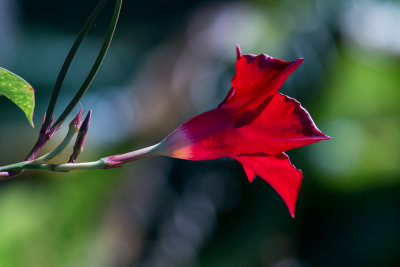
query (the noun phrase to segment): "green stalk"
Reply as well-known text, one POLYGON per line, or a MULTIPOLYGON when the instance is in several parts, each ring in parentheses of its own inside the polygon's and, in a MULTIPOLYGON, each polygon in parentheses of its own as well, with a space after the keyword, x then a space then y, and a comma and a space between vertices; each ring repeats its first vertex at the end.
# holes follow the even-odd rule
MULTIPOLYGON (((98 16, 108 0, 101 0, 89 17, 85 23, 69 52, 64 62, 59 74, 53 90, 44 121, 42 126, 43 132, 41 131, 39 135, 38 140, 27 157, 28 160, 33 160, 50 138, 56 130, 56 126, 60 126, 61 124, 79 101, 90 85, 102 63, 109 47, 117 24, 122 2, 122 0, 116 0, 116 3, 112 20, 109 27, 108 31, 98 56, 89 74, 80 89, 59 118, 55 123, 51 125, 53 118, 52 118, 55 105, 57 101, 61 87, 67 72, 79 46, 98 16)), ((2 176, 13 176, 18 173, 9 173, 7 174, 2 174, 2 176)))
MULTIPOLYGON (((105 159, 101 159, 96 161, 91 162, 79 163, 52 164, 38 163, 31 161, 25 161, 4 166, 0 168, 0 173, 10 172, 18 171, 18 172, 29 169, 30 170, 43 170, 59 172, 64 172, 73 170, 88 169, 105 169, 107 165, 105 159)), ((7 175, 3 177, 8 177, 7 175)))
POLYGON ((78 131, 79 130, 75 127, 70 125, 69 129, 64 139, 60 144, 60 145, 56 147, 53 151, 38 158, 32 161, 32 162, 37 164, 46 162, 55 157, 63 151, 68 145, 71 141, 74 136, 78 131))
MULTIPOLYGON (((116 2, 113 15, 112 20, 110 24, 104 41, 100 51, 93 66, 85 80, 80 88, 68 105, 64 110, 60 116, 52 126, 51 129, 57 125, 64 120, 78 103, 83 95, 85 94, 88 88, 91 84, 99 69, 103 61, 108 50, 114 34, 118 20, 122 3, 122 0, 116 0, 116 2)), ((108 0, 103 0, 100 4, 108 0)))
MULTIPOLYGON (((33 160, 45 144, 51 137, 54 132, 61 124, 80 100, 92 82, 98 71, 103 61, 108 50, 114 34, 118 20, 122 4, 122 0, 116 0, 113 16, 103 43, 102 47, 90 72, 79 90, 62 113, 55 123, 50 126, 54 110, 62 85, 71 63, 82 41, 92 26, 105 5, 110 0, 101 0, 89 17, 78 35, 65 60, 58 76, 50 99, 45 118, 42 127, 43 131, 40 132, 38 140, 26 158, 30 160, 33 160)), ((9 177, 17 175, 19 171, 10 171, 6 172, 0 172, 0 177, 9 177)), ((18 168, 14 170, 21 170, 18 168)), ((0 170, 5 168, 0 168, 0 170)))
POLYGON ((43 160, 39 159, 41 162, 30 161, 25 161, 4 166, 0 168, 0 177, 7 177, 5 172, 20 172, 24 170, 34 170, 45 171, 62 172, 66 172, 75 170, 96 169, 107 169, 112 168, 119 167, 124 164, 135 161, 156 156, 163 154, 159 143, 155 145, 151 146, 127 153, 119 155, 115 155, 99 159, 99 160, 90 162, 78 163, 52 164, 48 164, 42 163, 43 160))
POLYGON ((23 169, 52 171, 55 172, 67 172, 73 170, 78 170, 99 169, 106 169, 107 167, 106 162, 102 159, 99 160, 91 162, 80 163, 76 163, 54 164, 38 164, 32 163, 26 164, 23 168, 23 169))
POLYGON ((52 117, 53 113, 59 94, 60 90, 71 63, 81 43, 88 32, 93 25, 96 19, 106 4, 110 0, 103 0, 99 2, 99 3, 93 11, 85 23, 73 44, 64 62, 60 71, 53 89, 52 93, 46 113, 47 115, 44 122, 44 125, 48 125, 52 117))

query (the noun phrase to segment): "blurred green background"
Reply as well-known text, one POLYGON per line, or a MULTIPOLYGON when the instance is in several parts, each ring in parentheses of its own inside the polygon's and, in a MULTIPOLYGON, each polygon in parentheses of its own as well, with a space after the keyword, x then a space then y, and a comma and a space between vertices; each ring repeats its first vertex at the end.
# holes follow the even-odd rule
MULTIPOLYGON (((240 43, 243 53, 264 53, 287 60, 304 57, 305 61, 283 86, 282 92, 298 99, 311 114, 318 127, 333 139, 288 152, 292 162, 304 172, 304 180, 297 204, 296 218, 292 219, 282 200, 268 184, 259 178, 250 185, 239 163, 229 159, 195 162, 165 158, 154 158, 133 163, 119 169, 65 173, 26 172, 18 178, 0 181, 0 266, 26 266, 30 267, 73 266, 265 266, 284 267, 327 266, 400 266, 400 30, 400 3, 396 1, 261 0, 213 1, 200 0, 192 1, 176 0, 131 1, 125 0, 114 40, 102 68, 81 103, 85 110, 94 110, 82 160, 94 160, 100 157, 132 150, 156 143, 181 123, 199 113, 215 107, 230 89, 230 80, 234 74, 235 45, 240 43)), ((20 110, 4 97, 0 99, 0 166, 22 160, 34 143, 59 69, 78 31, 98 1, 0 0, 0 65, 25 78, 36 90, 35 129, 31 128, 20 110)), ((56 111, 57 115, 84 79, 97 54, 113 8, 111 2, 83 43, 68 75, 56 111)), ((48 151, 59 142, 65 132, 63 128, 43 151, 48 151)), ((63 163, 69 156, 68 151, 54 161, 63 163)))

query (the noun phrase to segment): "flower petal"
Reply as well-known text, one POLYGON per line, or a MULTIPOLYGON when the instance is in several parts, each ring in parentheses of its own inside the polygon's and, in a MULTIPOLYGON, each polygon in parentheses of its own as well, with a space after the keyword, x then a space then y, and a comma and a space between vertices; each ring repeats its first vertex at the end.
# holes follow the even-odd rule
POLYGON ((274 155, 295 148, 307 145, 318 141, 330 139, 330 137, 325 135, 317 128, 307 110, 302 107, 298 101, 283 94, 277 93, 268 102, 265 106, 261 105, 258 109, 245 112, 238 120, 235 125, 235 130, 241 137, 242 142, 247 144, 247 153, 254 153, 256 149, 270 155, 274 155))
POLYGON ((234 132, 232 130, 232 118, 230 113, 226 110, 220 108, 216 108, 207 112, 200 114, 181 125, 164 139, 161 142, 163 148, 160 154, 177 158, 193 160, 202 160, 213 159, 230 156, 234 154, 235 147, 239 140, 233 136, 234 132))
POLYGON ((285 153, 274 156, 247 156, 233 157, 242 164, 244 168, 252 171, 270 184, 283 199, 289 210, 292 217, 295 215, 295 207, 301 186, 302 180, 302 172, 294 167, 285 153))
POLYGON ((217 108, 199 115, 184 123, 162 141, 164 148, 163 155, 192 160, 203 160, 247 155, 257 153, 261 153, 265 156, 276 155, 288 150, 331 138, 319 131, 309 114, 296 100, 281 94, 277 93, 265 104, 254 110, 250 110, 243 113, 239 119, 234 119, 234 114, 229 109, 217 108))
POLYGON ((227 97, 220 105, 225 108, 231 108, 242 109, 245 104, 247 109, 256 107, 270 96, 274 95, 280 88, 292 72, 303 62, 303 57, 293 61, 286 61, 274 58, 264 54, 256 56, 254 55, 244 55, 239 58, 236 63, 236 73, 231 83, 233 88, 230 92, 227 97))
POLYGON ((244 170, 249 181, 249 182, 253 182, 256 177, 256 173, 252 170, 243 165, 244 166, 242 166, 244 170))

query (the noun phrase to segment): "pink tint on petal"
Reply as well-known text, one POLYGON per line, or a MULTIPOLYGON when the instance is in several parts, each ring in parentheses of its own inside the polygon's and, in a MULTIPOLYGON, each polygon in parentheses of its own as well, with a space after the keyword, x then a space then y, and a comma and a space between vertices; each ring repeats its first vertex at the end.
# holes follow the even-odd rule
POLYGON ((237 139, 233 138, 228 138, 231 134, 232 119, 230 114, 225 110, 217 108, 201 114, 191 119, 180 126, 161 142, 166 149, 164 150, 163 155, 192 160, 202 160, 213 159, 230 156, 234 151, 237 139))

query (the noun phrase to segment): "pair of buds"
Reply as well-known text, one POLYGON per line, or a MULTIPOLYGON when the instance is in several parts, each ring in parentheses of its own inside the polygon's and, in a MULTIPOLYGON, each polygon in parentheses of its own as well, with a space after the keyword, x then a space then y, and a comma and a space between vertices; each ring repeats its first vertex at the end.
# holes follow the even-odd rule
MULTIPOLYGON (((68 162, 69 163, 76 163, 77 159, 79 155, 83 150, 84 145, 88 129, 92 111, 90 109, 82 123, 83 115, 81 109, 70 123, 68 132, 62 143, 51 152, 42 156, 42 157, 37 158, 37 156, 43 147, 52 137, 55 133, 61 126, 62 122, 58 123, 56 126, 51 127, 54 118, 51 119, 48 124, 45 124, 45 119, 44 119, 39 135, 39 137, 35 145, 24 162, 28 162, 36 164, 41 164, 45 163, 56 156, 65 149, 75 135, 76 133, 78 138, 76 138, 72 153, 68 162)), ((0 178, 9 178, 17 175, 21 173, 21 170, 13 170, 9 171, 0 172, 0 178)))
POLYGON ((81 109, 74 119, 70 122, 69 127, 74 129, 78 132, 75 143, 73 149, 73 151, 68 162, 69 163, 76 163, 76 161, 79 155, 83 150, 86 137, 87 134, 92 111, 90 109, 82 123, 83 114, 81 109))

